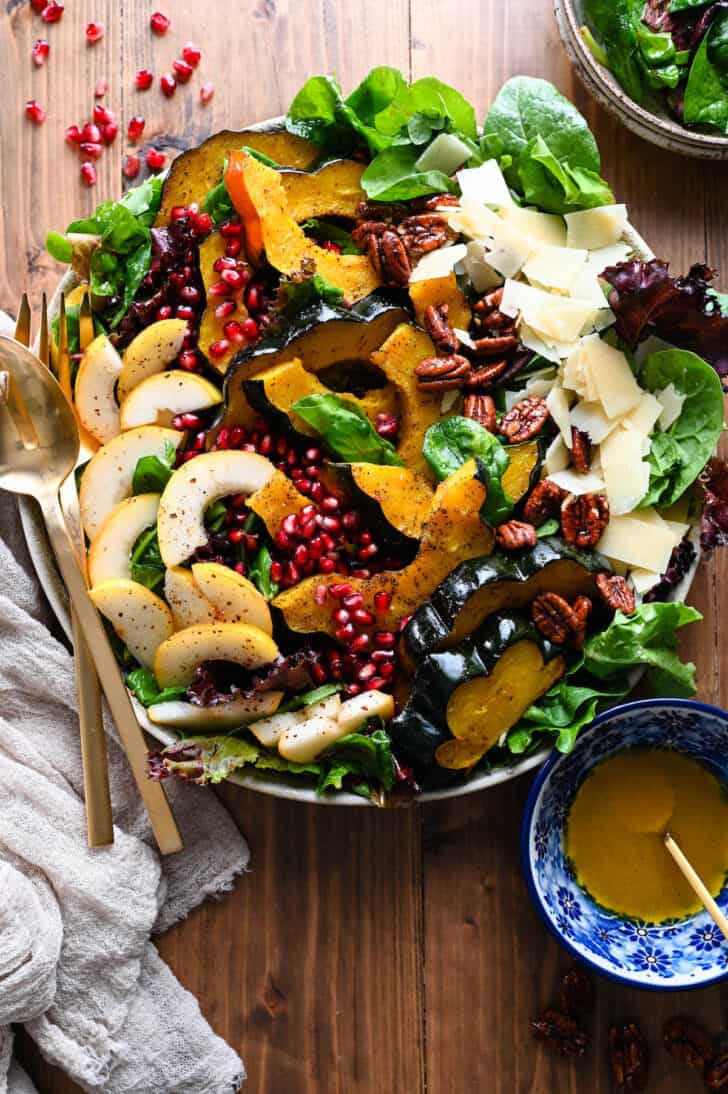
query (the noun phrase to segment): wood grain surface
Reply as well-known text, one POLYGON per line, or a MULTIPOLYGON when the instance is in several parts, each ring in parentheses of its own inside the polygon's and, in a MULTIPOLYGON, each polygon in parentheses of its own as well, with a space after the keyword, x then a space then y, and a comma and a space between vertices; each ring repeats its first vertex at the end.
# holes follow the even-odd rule
MULTIPOLYGON (((522 881, 518 853, 519 822, 529 780, 523 779, 483 794, 424 808, 385 813, 288 804, 230 787, 220 791, 252 847, 252 871, 224 900, 208 904, 160 940, 160 950, 217 1030, 241 1052, 248 1068, 248 1089, 259 1094, 598 1094, 611 1090, 605 1064, 607 1026, 613 1018, 638 1017, 653 1044, 653 1090, 664 1094, 703 1089, 697 1077, 671 1069, 658 1039, 662 1021, 671 1013, 686 1011, 718 1029, 726 1017, 718 989, 670 997, 628 991, 602 980, 587 1058, 573 1066, 549 1057, 528 1036, 528 1019, 553 995, 566 958, 537 919, 522 881)), ((4 86, 0 119, 0 306, 13 309, 21 289, 51 289, 60 271, 44 252, 44 236, 119 191, 123 137, 100 161, 98 187, 89 193, 79 182, 77 157, 62 139, 66 125, 89 117, 96 78, 109 79, 108 101, 125 125, 132 113, 145 114, 148 140, 172 153, 216 131, 281 113, 302 81, 312 73, 334 71, 348 90, 375 63, 395 64, 412 77, 434 74, 455 84, 475 103, 481 117, 504 78, 522 73, 550 78, 584 110, 598 137, 606 176, 653 248, 681 272, 696 260, 723 268, 728 286, 728 167, 678 158, 640 141, 595 107, 576 83, 557 35, 550 0, 365 0, 237 0, 158 0, 173 22, 167 37, 154 38, 147 27, 153 0, 68 0, 62 23, 45 29, 26 0, 5 0, 0 17, 0 65, 4 86), (204 55, 199 74, 171 100, 134 91, 133 76, 143 66, 163 73, 188 39, 199 41, 204 55), (48 108, 48 121, 39 129, 24 119, 23 103, 33 96, 48 108), (31 64, 32 43, 45 35, 51 41, 51 58, 41 71, 31 64), (105 21, 106 36, 96 47, 85 46, 84 27, 92 19, 105 21), (201 79, 214 79, 216 96, 204 109, 197 98, 201 79)), ((706 616, 683 645, 699 666, 700 696, 727 705, 728 676, 715 607, 728 591, 728 555, 701 569, 690 599, 706 616)), ((78 1089, 40 1059, 29 1040, 20 1037, 20 1050, 41 1094, 70 1094, 78 1089)))

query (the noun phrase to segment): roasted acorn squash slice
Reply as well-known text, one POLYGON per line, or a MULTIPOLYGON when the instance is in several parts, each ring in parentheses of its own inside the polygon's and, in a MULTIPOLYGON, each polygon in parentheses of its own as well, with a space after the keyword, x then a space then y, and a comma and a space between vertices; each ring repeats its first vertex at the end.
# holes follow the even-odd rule
POLYGON ((515 725, 527 709, 565 673, 568 664, 564 649, 549 642, 526 617, 512 611, 494 616, 473 635, 450 650, 429 654, 418 665, 407 704, 388 727, 399 753, 411 761, 424 784, 443 781, 443 769, 455 772, 469 769, 515 725))
MULTIPOLYGON (((485 488, 475 477, 475 465, 472 459, 437 487, 427 519, 423 526, 419 549, 414 560, 400 571, 384 571, 369 578, 345 578, 354 591, 363 594, 367 610, 376 611, 375 597, 378 592, 390 594, 391 603, 386 615, 376 612, 381 628, 394 630, 402 618, 412 613, 428 599, 447 574, 464 560, 488 554, 492 550, 493 533, 480 519, 479 512, 485 497, 485 488)), ((317 586, 334 584, 343 580, 339 573, 309 578, 279 595, 273 603, 280 610, 289 629, 298 632, 321 632, 333 635, 338 625, 333 618, 331 600, 319 605, 313 595, 317 586)))
POLYGON ((427 482, 407 468, 367 463, 327 463, 322 469, 321 478, 330 490, 345 499, 347 505, 360 514, 362 526, 369 529, 373 507, 381 511, 389 525, 408 537, 419 538, 425 521, 432 507, 433 491, 427 482))
POLYGON ((257 265, 266 261, 275 269, 289 276, 311 266, 327 281, 343 291, 345 300, 352 303, 365 297, 381 284, 368 257, 364 255, 335 254, 319 246, 307 237, 290 212, 280 173, 244 152, 232 150, 224 178, 233 204, 243 222, 246 252, 249 260, 257 265))
MULTIPOLYGON (((209 353, 210 345, 225 338, 224 326, 232 317, 241 323, 248 315, 244 300, 244 287, 235 292, 231 292, 226 298, 236 303, 237 307, 234 315, 219 320, 214 311, 220 302, 220 297, 209 297, 201 321, 198 336, 198 345, 200 352, 206 356, 211 366, 223 374, 239 347, 232 343, 227 353, 222 358, 212 358, 209 353)), ((225 239, 217 231, 210 234, 201 244, 199 248, 200 271, 206 294, 212 284, 220 280, 220 276, 213 268, 215 261, 225 254, 225 239)))
POLYGON ((262 519, 270 535, 274 536, 279 531, 283 519, 291 513, 298 513, 306 506, 311 504, 310 500, 299 492, 292 481, 281 470, 276 470, 266 484, 247 498, 246 505, 262 519))
POLYGON ((451 272, 448 276, 413 282, 408 288, 418 323, 424 326, 424 316, 426 308, 431 305, 437 306, 443 304, 448 305, 448 318, 451 325, 455 328, 467 330, 472 318, 471 311, 457 282, 455 273, 451 272))
POLYGON ((415 660, 428 652, 453 645, 473 633, 488 616, 499 611, 525 609, 541 592, 555 592, 571 602, 579 595, 596 596, 596 574, 610 570, 607 560, 595 552, 578 550, 553 536, 539 541, 533 549, 518 555, 500 556, 470 560, 459 565, 433 593, 428 602, 419 607, 403 633, 407 651, 415 660))
POLYGON ((312 218, 340 217, 354 220, 357 216, 357 205, 367 197, 359 184, 366 164, 352 160, 333 160, 315 171, 285 170, 279 173, 288 201, 288 212, 298 224, 312 218))

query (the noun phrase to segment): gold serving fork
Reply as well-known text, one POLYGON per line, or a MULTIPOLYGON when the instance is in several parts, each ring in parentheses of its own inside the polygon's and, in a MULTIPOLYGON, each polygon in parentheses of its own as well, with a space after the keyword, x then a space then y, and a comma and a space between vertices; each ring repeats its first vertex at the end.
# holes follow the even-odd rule
MULTIPOLYGON (((88 845, 93 848, 113 844, 113 822, 100 686, 94 665, 81 632, 75 608, 71 607, 71 620, 74 651, 88 845)), ((80 567, 86 578, 86 556, 79 514, 75 475, 70 474, 61 488, 61 498, 69 532, 73 541, 80 567)), ((58 346, 58 369, 68 380, 68 398, 70 394, 70 360, 64 295, 60 296, 58 346)), ((42 299, 37 355, 41 364, 48 369, 50 361, 50 336, 45 292, 42 299)), ((16 340, 28 347, 31 343, 31 312, 27 294, 23 294, 18 312, 15 334, 16 340)), ((90 338, 87 324, 79 323, 80 349, 84 349, 93 336, 93 324, 88 307, 88 297, 84 295, 91 324, 90 338)), ((89 456, 81 446, 76 466, 89 456)))
POLYGON ((50 541, 84 639, 90 651, 140 793, 147 809, 159 848, 164 854, 182 850, 182 841, 162 786, 149 780, 146 774, 146 744, 101 620, 91 600, 65 520, 59 497, 60 487, 66 477, 73 474, 79 455, 79 435, 75 416, 59 384, 49 370, 39 366, 38 359, 15 339, 0 337, 0 374, 7 373, 5 389, 9 397, 0 407, 0 488, 34 497, 40 506, 50 541), (24 434, 17 426, 17 416, 10 404, 13 394, 16 406, 21 406, 32 427, 32 435, 24 434))

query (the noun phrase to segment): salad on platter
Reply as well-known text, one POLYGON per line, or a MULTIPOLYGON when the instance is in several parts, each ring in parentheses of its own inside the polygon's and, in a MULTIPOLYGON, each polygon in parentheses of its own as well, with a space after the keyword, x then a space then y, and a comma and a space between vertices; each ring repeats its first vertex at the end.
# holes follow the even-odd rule
POLYGON ((698 557, 728 540, 728 470, 713 457, 723 425, 722 376, 727 369, 728 301, 710 287, 715 272, 699 264, 679 278, 646 252, 600 172, 599 150, 584 118, 550 83, 521 76, 507 81, 481 124, 461 93, 431 77, 408 84, 397 70, 379 67, 346 100, 332 76, 308 79, 281 122, 216 135, 179 157, 168 170, 48 238, 52 255, 71 264, 77 284, 68 298, 76 414, 92 456, 79 473, 80 510, 87 540, 89 582, 130 690, 150 722, 178 739, 150 756, 150 774, 215 783, 238 771, 259 772, 331 795, 347 791, 381 804, 464 782, 550 745, 566 752, 595 713, 627 696, 640 667, 657 695, 693 695, 696 670, 677 653, 677 631, 701 616, 674 596, 698 557), (80 350, 78 311, 89 300, 97 337, 80 350))

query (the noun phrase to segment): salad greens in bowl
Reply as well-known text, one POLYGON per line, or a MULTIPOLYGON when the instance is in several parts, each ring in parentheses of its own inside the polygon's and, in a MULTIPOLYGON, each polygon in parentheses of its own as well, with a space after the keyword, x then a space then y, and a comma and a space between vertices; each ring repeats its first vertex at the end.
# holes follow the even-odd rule
POLYGON ((51 254, 72 266, 66 277, 76 413, 94 453, 77 478, 92 591, 142 723, 162 746, 150 755, 150 775, 216 783, 225 778, 303 801, 384 804, 469 793, 540 765, 553 747, 569 753, 584 725, 628 694, 642 670, 658 696, 695 694, 695 669, 678 656, 678 630, 701 616, 683 603, 699 557, 728 540, 728 471, 713 456, 722 427, 727 318, 706 266, 677 278, 648 250, 602 176, 598 147, 583 117, 551 84, 524 76, 507 81, 481 123, 463 95, 433 78, 407 83, 398 71, 380 66, 347 98, 331 76, 307 80, 283 120, 218 134, 176 159, 169 171, 48 238, 51 254), (77 320, 84 297, 91 303, 95 337, 77 320))

